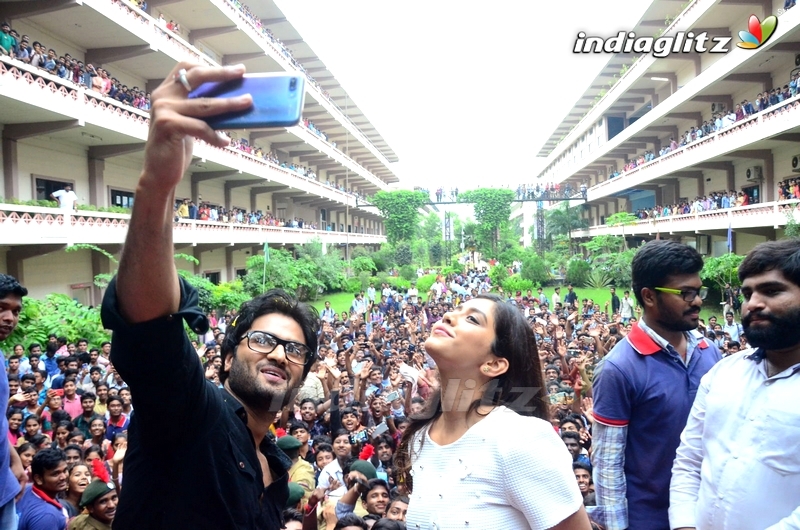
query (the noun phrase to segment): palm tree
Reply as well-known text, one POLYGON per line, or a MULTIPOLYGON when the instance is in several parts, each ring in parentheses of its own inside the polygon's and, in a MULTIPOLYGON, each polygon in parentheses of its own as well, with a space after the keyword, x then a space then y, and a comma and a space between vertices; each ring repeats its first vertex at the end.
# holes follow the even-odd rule
POLYGON ((634 215, 628 212, 619 212, 610 216, 606 220, 606 224, 609 226, 621 226, 622 230, 623 245, 623 249, 627 251, 628 247, 625 232, 625 226, 636 224, 639 219, 634 215))
POLYGON ((545 216, 546 233, 548 238, 559 235, 567 235, 569 242, 569 250, 571 256, 572 250, 571 231, 585 229, 588 227, 588 221, 582 218, 580 207, 570 207, 568 203, 564 202, 557 208, 546 211, 545 216))

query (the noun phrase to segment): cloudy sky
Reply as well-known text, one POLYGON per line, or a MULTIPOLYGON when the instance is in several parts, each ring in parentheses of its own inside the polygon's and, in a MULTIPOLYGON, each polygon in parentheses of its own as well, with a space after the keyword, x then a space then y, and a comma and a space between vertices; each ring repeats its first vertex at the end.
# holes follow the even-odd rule
POLYGON ((541 164, 535 154, 607 60, 609 56, 577 56, 571 52, 577 32, 612 35, 638 22, 649 3, 641 0, 579 0, 558 4, 536 0, 455 1, 451 0, 404 1, 346 0, 275 0, 279 7, 401 158, 397 168, 404 188, 419 185, 468 188, 501 184, 513 187, 534 177, 541 164))

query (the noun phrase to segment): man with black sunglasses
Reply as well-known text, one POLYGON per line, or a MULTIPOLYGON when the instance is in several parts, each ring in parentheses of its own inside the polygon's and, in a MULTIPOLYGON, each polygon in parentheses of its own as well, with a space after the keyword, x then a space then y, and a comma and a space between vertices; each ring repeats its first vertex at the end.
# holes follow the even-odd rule
POLYGON ((204 378, 204 370, 184 329, 184 320, 195 334, 204 334, 209 324, 198 303, 198 292, 177 274, 173 257, 173 195, 191 159, 192 135, 221 148, 228 140, 218 136, 197 116, 248 108, 250 99, 186 100, 188 88, 206 82, 240 78, 244 67, 210 68, 181 64, 153 94, 154 106, 144 164, 117 277, 108 286, 101 313, 106 327, 115 331, 110 361, 131 389, 135 411, 129 430, 129 441, 125 463, 125 483, 114 522, 114 529, 214 528, 259 529, 283 527, 282 511, 288 498, 288 470, 292 463, 267 435, 277 413, 290 402, 311 367, 317 349, 320 321, 316 310, 280 290, 271 290, 243 304, 235 320, 227 326, 221 346, 222 365, 219 375, 223 390, 204 378))
POLYGON ((706 295, 699 273, 703 266, 702 257, 695 249, 675 241, 657 240, 648 243, 639 249, 632 262, 632 291, 644 313, 626 337, 615 346, 595 369, 593 387, 594 400, 593 461, 597 506, 587 509, 594 518, 609 530, 619 530, 627 528, 670 529, 668 515, 671 467, 701 379, 721 358, 718 348, 696 331, 702 302, 706 295))

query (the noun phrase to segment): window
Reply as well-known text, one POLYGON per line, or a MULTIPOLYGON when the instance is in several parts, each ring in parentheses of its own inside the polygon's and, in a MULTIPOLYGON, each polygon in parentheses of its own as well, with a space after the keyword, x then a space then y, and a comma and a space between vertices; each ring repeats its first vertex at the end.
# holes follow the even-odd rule
POLYGON ((247 274, 247 269, 242 268, 240 269, 236 269, 235 274, 236 274, 236 278, 240 279, 245 277, 247 274))
POLYGON ((327 210, 325 209, 320 209, 320 215, 321 221, 325 222, 328 220, 327 217, 327 210))
POLYGON ((75 191, 73 184, 69 182, 51 180, 46 178, 35 178, 36 194, 36 200, 52 200, 50 196, 54 192, 62 189, 67 185, 73 186, 73 191, 75 191))
POLYGON ((134 200, 134 193, 120 190, 110 189, 111 201, 111 205, 124 208, 132 208, 134 200))
POLYGON ((215 271, 217 272, 205 272, 204 274, 205 278, 209 280, 212 284, 219 285, 221 280, 219 271, 215 271))

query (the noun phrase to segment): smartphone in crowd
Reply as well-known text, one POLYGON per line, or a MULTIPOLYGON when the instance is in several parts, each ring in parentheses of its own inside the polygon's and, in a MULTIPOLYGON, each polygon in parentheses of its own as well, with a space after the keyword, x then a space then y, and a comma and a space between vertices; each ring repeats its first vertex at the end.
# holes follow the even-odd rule
POLYGON ((204 83, 190 93, 188 98, 229 98, 249 94, 253 97, 253 105, 248 109, 242 111, 230 112, 203 118, 213 129, 244 129, 289 127, 297 125, 300 121, 304 102, 305 90, 305 79, 303 75, 287 73, 268 73, 246 74, 240 79, 224 82, 204 83))
POLYGON ((565 404, 566 402, 566 393, 564 392, 559 392, 554 394, 550 394, 549 399, 550 399, 550 403, 555 405, 560 404, 565 404))
POLYGON ((384 396, 384 398, 387 403, 391 403, 392 402, 400 397, 400 393, 398 391, 394 391, 384 396))
POLYGON ((372 438, 375 438, 389 430, 389 428, 385 421, 384 421, 375 427, 375 428, 372 434, 372 438))
POLYGON ((349 437, 350 443, 353 444, 359 443, 367 441, 369 437, 366 429, 358 432, 354 434, 350 434, 349 437))

